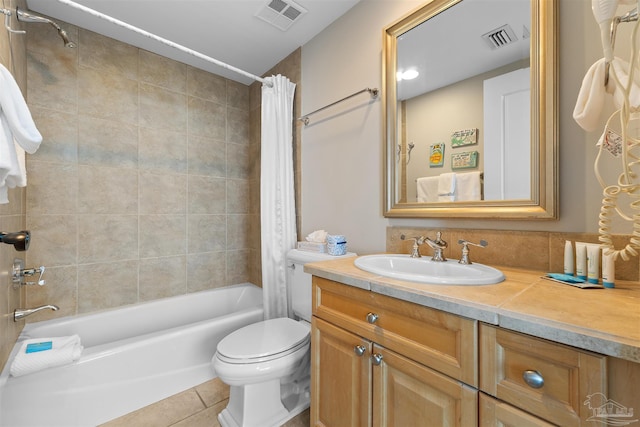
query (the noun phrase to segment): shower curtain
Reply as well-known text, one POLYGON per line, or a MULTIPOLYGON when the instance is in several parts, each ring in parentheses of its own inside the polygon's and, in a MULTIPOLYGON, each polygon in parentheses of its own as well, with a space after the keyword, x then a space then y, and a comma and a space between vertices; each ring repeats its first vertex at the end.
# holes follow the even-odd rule
POLYGON ((295 85, 284 76, 278 75, 264 79, 273 85, 262 84, 261 151, 261 229, 262 281, 265 315, 265 319, 290 316, 286 282, 287 272, 286 255, 289 250, 294 248, 297 240, 296 229, 292 134, 293 120, 293 100, 295 85))

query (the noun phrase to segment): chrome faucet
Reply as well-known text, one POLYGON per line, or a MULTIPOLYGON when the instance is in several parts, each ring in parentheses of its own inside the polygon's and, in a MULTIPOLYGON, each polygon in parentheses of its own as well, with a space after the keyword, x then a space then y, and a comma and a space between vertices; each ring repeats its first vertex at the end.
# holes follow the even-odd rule
POLYGON ((19 320, 32 314, 45 309, 50 309, 54 311, 59 310, 59 307, 55 305, 45 305, 30 309, 14 309, 14 322, 19 320))
POLYGON ((459 261, 460 264, 464 264, 468 265, 472 263, 469 257, 469 250, 468 245, 471 245, 483 248, 489 244, 484 240, 480 240, 479 244, 474 243, 461 239, 457 242, 462 245, 462 250, 461 257, 459 261))
POLYGON ((448 243, 442 239, 442 233, 438 231, 436 234, 436 238, 437 239, 433 240, 427 237, 424 238, 426 243, 434 250, 434 254, 431 261, 442 262, 447 261, 443 254, 443 250, 448 247, 448 243))
POLYGON ((424 236, 418 237, 407 237, 403 234, 400 236, 401 240, 413 240, 414 242, 410 256, 412 258, 420 258, 421 256, 420 252, 419 251, 419 246, 423 244, 426 238, 424 236))

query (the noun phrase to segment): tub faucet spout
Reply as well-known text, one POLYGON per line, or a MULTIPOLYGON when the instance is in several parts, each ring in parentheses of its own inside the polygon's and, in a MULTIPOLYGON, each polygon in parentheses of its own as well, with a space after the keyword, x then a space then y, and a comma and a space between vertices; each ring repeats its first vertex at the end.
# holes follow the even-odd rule
POLYGON ((50 309, 54 311, 58 311, 59 307, 55 305, 45 305, 30 309, 14 309, 14 323, 21 319, 39 311, 46 309, 50 309))

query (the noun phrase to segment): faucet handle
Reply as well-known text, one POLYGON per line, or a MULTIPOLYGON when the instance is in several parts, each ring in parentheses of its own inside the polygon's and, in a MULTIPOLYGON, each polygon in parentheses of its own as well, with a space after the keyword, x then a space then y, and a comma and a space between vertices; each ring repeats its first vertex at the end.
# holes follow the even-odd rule
POLYGON ((422 256, 421 255, 419 251, 419 246, 425 242, 426 237, 422 236, 418 237, 408 237, 403 234, 401 234, 400 239, 403 240, 413 240, 414 242, 412 249, 412 253, 411 253, 410 257, 414 258, 418 258, 422 256))
POLYGON ((469 245, 485 248, 488 244, 486 240, 480 240, 479 244, 467 241, 463 239, 459 239, 457 243, 462 244, 462 252, 461 257, 459 261, 460 264, 472 264, 472 263, 469 257, 470 252, 468 246, 469 245))
POLYGON ((24 264, 23 260, 15 258, 13 268, 12 280, 14 284, 14 289, 22 285, 36 285, 42 286, 46 284, 46 281, 42 278, 45 270, 45 266, 41 266, 37 268, 24 269, 24 264), (25 276, 32 276, 36 274, 40 274, 37 281, 25 281, 25 276))

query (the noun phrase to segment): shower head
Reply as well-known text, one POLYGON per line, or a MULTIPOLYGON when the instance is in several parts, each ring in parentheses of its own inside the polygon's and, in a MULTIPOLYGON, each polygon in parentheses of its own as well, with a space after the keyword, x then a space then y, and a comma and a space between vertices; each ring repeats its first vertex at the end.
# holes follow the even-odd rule
POLYGON ((32 12, 28 12, 19 8, 16 8, 16 14, 17 20, 22 22, 37 23, 47 23, 53 26, 57 31, 59 35, 62 39, 64 43, 65 47, 71 48, 75 48, 76 44, 70 40, 65 30, 62 29, 58 24, 51 20, 45 17, 36 14, 32 12))
POLYGON ((17 232, 11 233, 0 232, 0 242, 8 244, 12 244, 17 251, 25 251, 28 249, 30 241, 30 231, 26 230, 17 232))

